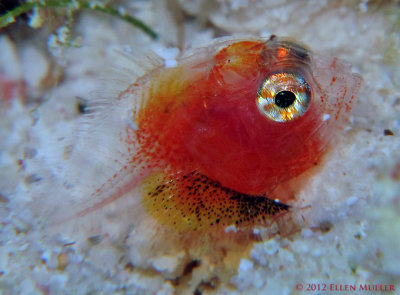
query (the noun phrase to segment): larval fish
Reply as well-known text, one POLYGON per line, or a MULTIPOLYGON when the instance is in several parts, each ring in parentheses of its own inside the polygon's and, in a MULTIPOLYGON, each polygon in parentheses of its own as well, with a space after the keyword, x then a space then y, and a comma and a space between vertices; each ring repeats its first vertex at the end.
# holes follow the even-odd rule
POLYGON ((296 192, 300 191, 306 181, 303 176, 322 164, 324 157, 337 140, 347 120, 361 85, 361 77, 351 72, 351 65, 340 59, 311 52, 308 48, 291 40, 273 36, 269 39, 251 38, 218 38, 208 47, 197 49, 179 60, 175 67, 156 67, 135 81, 114 100, 93 113, 80 140, 91 140, 91 149, 72 150, 72 157, 81 159, 79 170, 90 164, 84 153, 92 153, 100 170, 86 180, 83 172, 79 177, 83 183, 89 183, 94 190, 81 196, 82 202, 72 210, 67 210, 60 222, 82 217, 104 207, 122 197, 135 199, 135 205, 132 212, 132 224, 139 224, 143 218, 152 219, 159 227, 186 237, 196 235, 197 243, 206 235, 222 238, 229 228, 252 232, 257 227, 266 227, 277 218, 290 213, 290 208, 296 200, 296 192), (102 167, 102 162, 112 161, 114 165, 102 167), (103 175, 96 180, 96 173, 103 175))

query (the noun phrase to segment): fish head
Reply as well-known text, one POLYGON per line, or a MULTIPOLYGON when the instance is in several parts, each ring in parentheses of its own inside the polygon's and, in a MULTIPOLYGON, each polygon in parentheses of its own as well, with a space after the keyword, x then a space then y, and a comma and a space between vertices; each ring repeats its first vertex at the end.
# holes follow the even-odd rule
POLYGON ((337 134, 344 126, 361 85, 361 77, 351 72, 351 65, 337 58, 313 53, 306 47, 289 39, 280 39, 273 36, 268 41, 248 40, 235 42, 221 49, 215 56, 214 66, 210 70, 207 81, 199 84, 206 87, 197 89, 203 98, 201 110, 196 120, 199 128, 194 130, 193 139, 187 145, 202 171, 211 178, 219 180, 223 185, 244 193, 257 194, 269 194, 277 185, 300 175, 312 167, 317 166, 334 142, 337 134))

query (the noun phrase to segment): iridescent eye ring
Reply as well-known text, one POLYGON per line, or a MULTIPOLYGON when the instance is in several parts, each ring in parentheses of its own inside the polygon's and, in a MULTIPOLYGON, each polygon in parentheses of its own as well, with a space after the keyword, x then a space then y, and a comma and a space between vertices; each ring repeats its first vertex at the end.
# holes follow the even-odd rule
POLYGON ((263 83, 262 83, 258 91, 257 101, 257 105, 262 114, 263 114, 270 119, 277 122, 287 122, 295 119, 305 114, 310 105, 311 97, 311 88, 302 76, 298 73, 282 72, 271 74, 263 83))

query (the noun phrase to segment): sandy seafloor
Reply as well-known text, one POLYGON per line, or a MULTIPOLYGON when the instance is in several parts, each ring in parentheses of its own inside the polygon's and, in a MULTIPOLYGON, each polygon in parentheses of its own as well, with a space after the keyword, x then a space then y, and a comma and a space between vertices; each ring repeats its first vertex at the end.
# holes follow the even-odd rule
MULTIPOLYGON (((183 1, 125 1, 118 4, 150 25, 160 36, 159 41, 153 41, 139 30, 116 18, 86 11, 76 15, 72 31, 72 41, 81 36, 82 47, 56 47, 48 38, 66 21, 62 12, 48 14, 42 29, 32 29, 22 20, 0 32, 0 82, 2 99, 0 120, 0 294, 291 294, 400 294, 400 61, 400 5, 394 1, 269 1, 235 0, 183 1), (74 243, 78 237, 49 234, 41 224, 35 192, 46 189, 47 201, 56 203, 63 195, 51 181, 67 164, 63 154, 66 143, 64 139, 74 133, 81 117, 77 110, 77 97, 90 100, 94 92, 101 89, 101 78, 114 78, 107 74, 107 69, 113 66, 113 49, 129 46, 147 52, 150 48, 162 54, 170 65, 184 49, 205 45, 215 37, 240 33, 265 36, 272 34, 294 37, 316 51, 320 51, 351 61, 354 70, 363 76, 364 81, 359 99, 354 108, 351 121, 323 168, 299 194, 299 199, 312 206, 312 210, 304 210, 304 216, 309 226, 289 237, 275 237, 254 245, 250 255, 243 257, 237 270, 229 279, 207 274, 206 262, 193 268, 184 280, 170 280, 182 270, 181 252, 155 257, 149 248, 145 262, 135 258, 135 248, 120 233, 125 221, 116 219, 107 228, 107 236, 101 231, 95 236, 83 226, 80 235, 87 239, 86 243, 74 243), (393 285, 396 290, 367 292, 358 289, 360 284, 393 285), (327 291, 306 291, 307 284, 327 284, 327 291), (347 285, 357 285, 357 291, 338 291, 347 285), (13 94, 6 94, 5 89, 11 89, 13 94), (330 290, 331 283, 337 290, 330 290), (296 288, 300 283, 304 290, 296 288)), ((85 173, 79 166, 76 173, 85 173)))

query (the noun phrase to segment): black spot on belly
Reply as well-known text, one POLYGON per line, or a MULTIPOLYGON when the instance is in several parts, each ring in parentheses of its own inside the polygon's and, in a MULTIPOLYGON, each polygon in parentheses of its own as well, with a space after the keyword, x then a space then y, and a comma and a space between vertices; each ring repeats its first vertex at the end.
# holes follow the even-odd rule
POLYGON ((265 196, 253 195, 238 192, 226 187, 222 186, 220 182, 211 179, 197 172, 193 172, 185 175, 170 175, 162 177, 151 178, 145 186, 145 193, 143 199, 147 211, 162 222, 183 230, 194 229, 192 230, 205 229, 211 226, 227 226, 234 225, 238 227, 246 227, 267 224, 274 215, 288 211, 290 206, 275 201, 270 199, 265 196))

